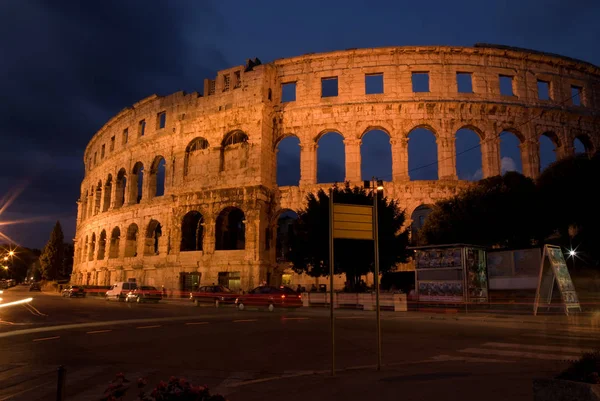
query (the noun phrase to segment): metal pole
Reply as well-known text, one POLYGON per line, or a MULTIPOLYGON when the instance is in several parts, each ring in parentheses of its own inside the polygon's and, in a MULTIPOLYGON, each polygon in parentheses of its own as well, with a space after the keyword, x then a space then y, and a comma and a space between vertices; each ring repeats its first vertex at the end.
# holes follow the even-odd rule
POLYGON ((329 253, 329 257, 330 293, 330 314, 331 336, 331 375, 335 376, 335 342, 334 319, 334 295, 333 291, 334 273, 334 249, 333 226, 333 188, 330 188, 329 205, 329 253))
POLYGON ((375 177, 373 179, 373 213, 374 247, 374 281, 376 293, 376 313, 377 347, 377 371, 381 370, 382 351, 381 348, 381 331, 380 308, 379 270, 379 257, 378 234, 378 196, 377 181, 375 177))
POLYGON ((57 391, 56 400, 59 401, 64 401, 66 397, 65 391, 66 373, 66 369, 65 367, 61 365, 58 369, 57 391))

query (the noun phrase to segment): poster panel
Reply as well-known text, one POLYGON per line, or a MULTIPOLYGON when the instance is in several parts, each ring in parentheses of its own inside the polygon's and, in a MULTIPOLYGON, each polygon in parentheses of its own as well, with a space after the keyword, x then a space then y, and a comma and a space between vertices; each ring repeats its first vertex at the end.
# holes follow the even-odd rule
POLYGON ((549 259, 553 269, 554 275, 564 303, 566 308, 578 308, 580 307, 576 291, 570 276, 562 251, 559 247, 551 247, 547 246, 549 259))
POLYGON ((448 249, 424 250, 420 250, 416 251, 416 269, 437 268, 462 268, 462 255, 461 248, 446 248, 448 249))
POLYGON ((463 285, 462 281, 418 281, 418 295, 419 301, 452 302, 463 302, 463 285))
POLYGON ((469 302, 487 302, 488 298, 488 286, 485 251, 480 249, 472 248, 466 248, 466 261, 467 283, 467 294, 469 302))

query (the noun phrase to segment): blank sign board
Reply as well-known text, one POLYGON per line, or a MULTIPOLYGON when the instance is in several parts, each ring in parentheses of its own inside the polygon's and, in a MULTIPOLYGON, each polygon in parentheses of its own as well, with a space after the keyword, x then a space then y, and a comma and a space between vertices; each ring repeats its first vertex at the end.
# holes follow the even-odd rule
POLYGON ((352 239, 373 240, 373 210, 371 206, 364 206, 340 204, 333 204, 333 238, 339 238, 352 239))

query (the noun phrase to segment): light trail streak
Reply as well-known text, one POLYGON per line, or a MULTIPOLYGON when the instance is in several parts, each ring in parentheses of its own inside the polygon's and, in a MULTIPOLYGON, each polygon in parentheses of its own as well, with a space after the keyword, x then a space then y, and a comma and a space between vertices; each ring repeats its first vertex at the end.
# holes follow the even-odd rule
POLYGON ((24 304, 26 304, 32 301, 34 299, 30 297, 31 298, 28 298, 20 300, 2 304, 0 304, 0 308, 4 308, 6 307, 24 304))

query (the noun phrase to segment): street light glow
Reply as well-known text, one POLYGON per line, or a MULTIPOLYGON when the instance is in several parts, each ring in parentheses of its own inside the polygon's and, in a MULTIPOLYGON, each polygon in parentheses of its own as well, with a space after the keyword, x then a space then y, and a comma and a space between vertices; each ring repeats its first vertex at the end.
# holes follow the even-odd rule
POLYGON ((15 252, 11 250, 10 252, 9 250, 9 256, 12 256, 10 257, 14 256, 15 252))
POLYGON ((4 259, 6 262, 8 260, 8 256, 5 256, 4 259))
POLYGON ((570 250, 569 253, 570 256, 572 257, 576 256, 576 251, 574 250, 570 250))

